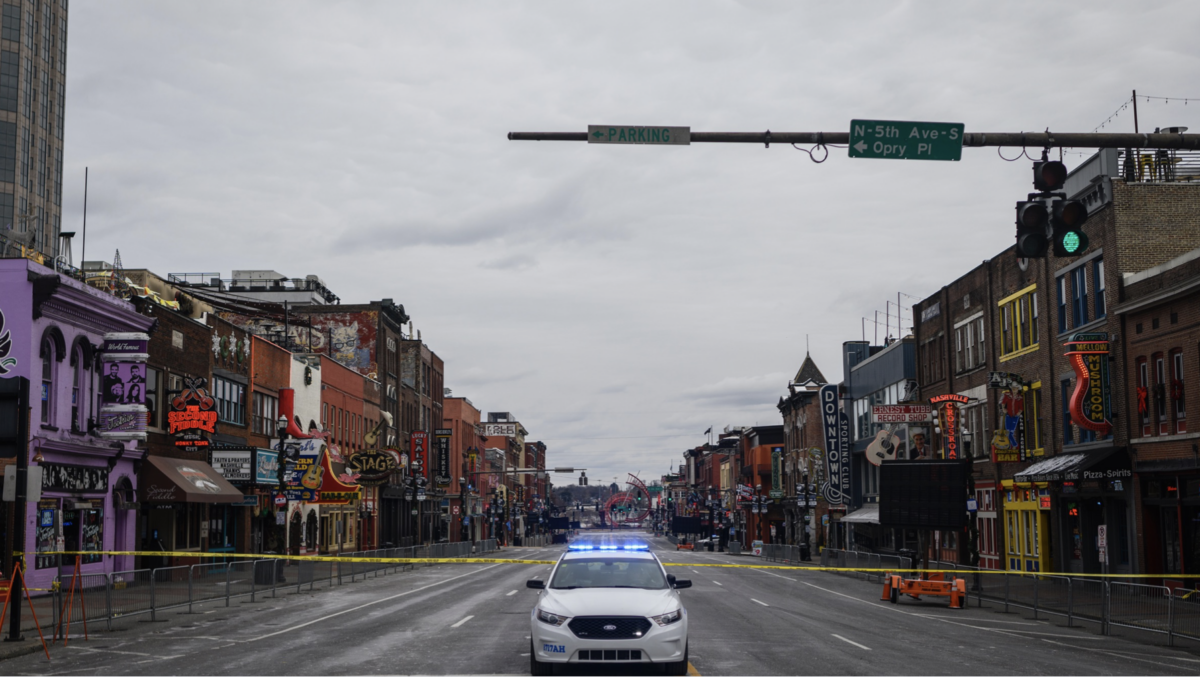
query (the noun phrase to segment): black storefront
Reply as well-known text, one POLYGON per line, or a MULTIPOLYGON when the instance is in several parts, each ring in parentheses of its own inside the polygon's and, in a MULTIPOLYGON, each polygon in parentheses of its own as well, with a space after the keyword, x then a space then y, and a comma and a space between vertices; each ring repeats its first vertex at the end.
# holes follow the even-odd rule
POLYGON ((1200 460, 1187 458, 1140 461, 1136 465, 1141 497, 1141 523, 1147 574, 1163 574, 1165 578, 1179 574, 1200 575, 1200 460))
POLYGON ((1126 448, 1109 446, 1077 453, 1065 453, 1035 464, 1017 474, 1014 480, 1019 483, 1028 482, 1048 488, 1051 510, 1052 551, 1050 561, 1054 570, 1075 573, 1132 573, 1135 549, 1131 507, 1134 495, 1132 463, 1126 448))

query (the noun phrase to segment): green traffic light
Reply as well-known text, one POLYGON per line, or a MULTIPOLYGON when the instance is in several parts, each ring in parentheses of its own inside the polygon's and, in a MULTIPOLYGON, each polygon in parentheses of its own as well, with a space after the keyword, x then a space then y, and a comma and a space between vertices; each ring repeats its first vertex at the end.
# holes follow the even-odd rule
POLYGON ((1078 233, 1074 231, 1070 231, 1063 236, 1062 241, 1062 246, 1065 251, 1070 254, 1073 254, 1080 250, 1081 241, 1078 233))

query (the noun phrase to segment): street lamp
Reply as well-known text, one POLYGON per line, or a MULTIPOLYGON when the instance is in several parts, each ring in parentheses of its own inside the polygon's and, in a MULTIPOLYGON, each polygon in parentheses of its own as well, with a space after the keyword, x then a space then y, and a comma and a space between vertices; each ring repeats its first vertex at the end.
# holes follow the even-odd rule
MULTIPOLYGON (((279 439, 279 445, 277 461, 277 475, 279 491, 279 495, 286 497, 286 486, 285 468, 287 456, 288 425, 289 421, 286 415, 280 415, 277 424, 277 431, 279 439)), ((287 527, 286 512, 286 502, 284 502, 285 520, 280 520, 276 516, 277 536, 277 548, 280 554, 284 554, 286 547, 286 531, 287 527)))

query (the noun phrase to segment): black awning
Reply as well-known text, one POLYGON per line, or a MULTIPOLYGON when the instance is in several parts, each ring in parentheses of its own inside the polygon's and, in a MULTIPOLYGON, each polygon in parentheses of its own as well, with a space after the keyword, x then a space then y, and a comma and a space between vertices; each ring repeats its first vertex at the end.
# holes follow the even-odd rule
POLYGON ((1132 477, 1131 465, 1128 456, 1122 448, 1111 447, 1103 450, 1070 454, 1062 454, 1039 462, 1017 473, 1014 477, 1015 482, 1044 482, 1077 481, 1087 479, 1117 479, 1132 477))

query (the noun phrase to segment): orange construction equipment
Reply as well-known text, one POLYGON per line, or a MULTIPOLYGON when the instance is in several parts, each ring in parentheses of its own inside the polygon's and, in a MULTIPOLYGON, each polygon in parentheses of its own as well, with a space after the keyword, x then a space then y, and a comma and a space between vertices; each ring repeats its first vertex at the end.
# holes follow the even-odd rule
POLYGON ((944 574, 938 573, 928 574, 926 578, 904 579, 899 575, 887 573, 884 578, 884 585, 881 600, 897 603, 901 594, 905 594, 915 599, 920 599, 921 595, 930 596, 946 596, 950 598, 949 608, 956 609, 963 608, 966 597, 966 581, 956 577, 946 581, 944 574))
POLYGON ((677 546, 677 550, 694 550, 694 544, 690 543, 678 543, 677 546))

